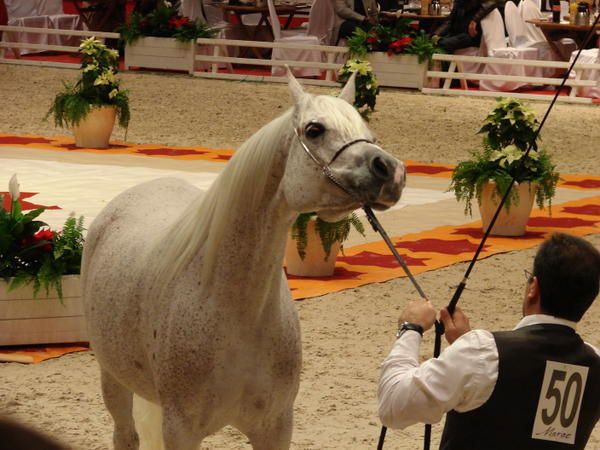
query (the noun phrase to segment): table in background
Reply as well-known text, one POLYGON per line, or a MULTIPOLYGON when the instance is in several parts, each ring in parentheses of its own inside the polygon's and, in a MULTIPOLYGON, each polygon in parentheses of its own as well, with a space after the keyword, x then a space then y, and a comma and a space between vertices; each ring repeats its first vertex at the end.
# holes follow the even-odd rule
MULTIPOLYGON (((241 29, 247 40, 255 40, 256 34, 261 28, 266 30, 274 41, 274 38, 269 20, 269 11, 268 6, 242 5, 244 4, 237 5, 222 3, 213 3, 220 8, 223 12, 224 17, 226 21, 230 21, 229 16, 234 14, 239 24, 241 29), (260 14, 261 17, 257 25, 252 28, 244 24, 242 19, 244 15, 249 15, 252 14, 260 14)), ((278 16, 287 16, 283 29, 289 28, 296 13, 301 10, 305 10, 309 7, 304 4, 276 4, 275 7, 278 16)), ((258 59, 262 59, 263 56, 259 49, 252 47, 250 49, 258 59)))
MULTIPOLYGON (((579 48, 583 45, 586 35, 592 27, 592 24, 586 25, 575 25, 567 22, 563 23, 556 23, 548 20, 536 19, 526 20, 542 30, 550 46, 560 55, 560 52, 554 41, 560 40, 562 38, 570 38, 574 40, 579 48)), ((596 36, 592 38, 588 44, 587 48, 597 47, 598 45, 596 36)), ((595 29, 597 33, 600 32, 600 25, 596 25, 595 29)))
POLYGON ((447 20, 450 14, 434 15, 430 15, 418 13, 408 12, 387 12, 385 11, 380 14, 385 18, 392 19, 392 18, 401 19, 408 19, 420 22, 419 23, 419 28, 427 32, 431 31, 441 25, 441 23, 447 20))

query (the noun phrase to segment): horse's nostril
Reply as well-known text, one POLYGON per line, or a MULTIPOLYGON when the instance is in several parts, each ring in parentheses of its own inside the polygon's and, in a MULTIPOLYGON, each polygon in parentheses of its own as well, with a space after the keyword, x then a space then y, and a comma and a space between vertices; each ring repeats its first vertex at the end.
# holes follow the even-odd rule
POLYGON ((388 180, 392 174, 386 162, 382 157, 376 156, 371 163, 371 170, 374 175, 378 178, 382 180, 388 180))

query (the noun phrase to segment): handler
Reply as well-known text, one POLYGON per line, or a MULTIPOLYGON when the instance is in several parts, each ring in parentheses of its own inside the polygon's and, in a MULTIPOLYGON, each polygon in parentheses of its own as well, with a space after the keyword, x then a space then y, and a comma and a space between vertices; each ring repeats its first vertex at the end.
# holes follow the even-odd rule
POLYGON ((445 308, 439 311, 449 345, 439 357, 418 365, 419 351, 423 331, 431 329, 437 313, 429 301, 418 300, 410 303, 399 317, 401 325, 393 349, 383 364, 379 387, 379 415, 383 424, 392 428, 404 428, 417 422, 436 423, 447 413, 440 450, 489 450, 584 449, 591 433, 600 416, 600 355, 597 349, 583 342, 575 330, 577 323, 598 295, 600 279, 600 253, 588 242, 580 238, 564 234, 555 234, 541 245, 534 259, 533 273, 528 272, 523 305, 523 318, 512 331, 492 333, 484 330, 471 330, 468 319, 458 307, 452 317, 445 308))

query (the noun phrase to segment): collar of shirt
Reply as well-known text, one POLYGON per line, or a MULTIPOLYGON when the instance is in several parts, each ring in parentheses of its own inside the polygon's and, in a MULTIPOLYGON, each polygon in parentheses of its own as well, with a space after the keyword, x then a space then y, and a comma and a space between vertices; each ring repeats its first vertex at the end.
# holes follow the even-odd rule
POLYGON ((553 324, 566 326, 576 330, 577 322, 571 321, 553 316, 549 315, 541 314, 534 314, 523 317, 514 329, 518 329, 523 327, 540 324, 553 324))

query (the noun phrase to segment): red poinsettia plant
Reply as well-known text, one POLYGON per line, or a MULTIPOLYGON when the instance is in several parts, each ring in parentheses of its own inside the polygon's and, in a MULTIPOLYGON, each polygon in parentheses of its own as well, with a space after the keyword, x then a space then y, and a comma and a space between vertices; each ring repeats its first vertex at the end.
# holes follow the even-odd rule
POLYGON ((357 27, 352 36, 348 41, 348 46, 355 57, 363 57, 370 52, 384 52, 391 56, 394 54, 413 54, 418 56, 420 63, 430 58, 435 53, 443 53, 443 50, 437 46, 437 42, 428 37, 423 30, 419 31, 414 28, 411 21, 407 19, 401 19, 390 25, 379 24, 371 28, 368 32, 357 27))
POLYGON ((54 231, 44 222, 36 219, 44 212, 45 208, 40 208, 24 213, 20 201, 19 185, 15 174, 10 180, 8 193, 0 194, 0 279, 7 281, 9 290, 32 283, 35 296, 43 288, 47 293, 51 287, 55 288, 60 298, 62 298, 61 277, 66 274, 79 274, 83 247, 83 216, 78 219, 69 217, 61 231, 54 231))
POLYGON ((209 38, 215 35, 215 31, 205 23, 200 21, 194 22, 187 17, 179 15, 177 5, 166 1, 158 2, 157 7, 147 15, 142 15, 138 13, 133 13, 130 18, 127 24, 119 28, 122 39, 129 44, 133 43, 139 38, 144 36, 165 37, 172 37, 182 42, 186 42, 201 38, 209 38))

